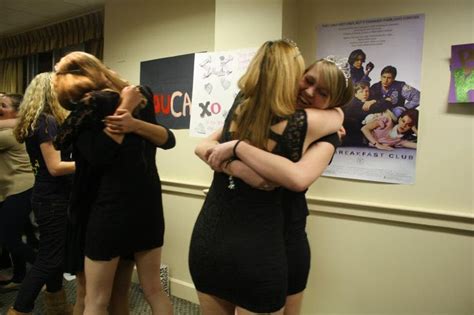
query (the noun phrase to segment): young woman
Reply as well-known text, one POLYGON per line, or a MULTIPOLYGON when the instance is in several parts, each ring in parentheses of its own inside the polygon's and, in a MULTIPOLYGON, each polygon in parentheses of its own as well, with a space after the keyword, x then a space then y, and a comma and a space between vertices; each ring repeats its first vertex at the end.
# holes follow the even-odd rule
POLYGON ((33 265, 36 255, 33 249, 27 244, 23 243, 22 238, 25 222, 29 221, 29 215, 31 211, 31 206, 30 199, 34 178, 25 145, 18 142, 13 135, 13 129, 16 125, 19 106, 23 95, 15 94, 0 95, 0 244, 5 245, 6 249, 10 252, 13 269, 13 277, 0 281, 0 285, 2 289, 15 289, 19 287, 26 274, 26 261, 33 265))
POLYGON ((81 202, 86 202, 89 212, 84 243, 86 287, 85 314, 106 314, 110 299, 119 257, 132 255, 136 262, 139 278, 146 298, 152 309, 153 314, 171 314, 172 310, 171 303, 161 287, 159 271, 163 241, 164 225, 160 180, 157 172, 155 160, 156 147, 167 149, 174 146, 174 136, 167 128, 156 124, 151 97, 147 91, 131 86, 92 55, 81 52, 74 52, 64 56, 56 66, 55 85, 61 104, 72 111, 72 117, 59 142, 65 145, 69 143, 73 145, 79 172, 84 180, 97 192, 84 201, 79 198, 82 187, 75 185, 72 198, 72 213, 81 209, 81 202), (114 117, 107 117, 115 113, 114 117))
MULTIPOLYGON (((224 169, 230 174, 241 179, 261 189, 271 189, 276 186, 281 186, 287 188, 283 193, 283 203, 285 223, 284 234, 288 273, 288 287, 284 313, 288 315, 299 314, 309 273, 310 263, 310 251, 305 229, 308 210, 304 194, 306 189, 320 176, 330 161, 336 146, 340 143, 339 138, 335 133, 317 140, 309 147, 302 157, 298 154, 291 160, 279 156, 260 149, 247 143, 240 143, 235 151, 241 159, 232 163, 224 169)), ((317 61, 307 68, 303 77, 299 82, 298 108, 311 108, 326 109, 344 105, 351 100, 353 92, 351 81, 347 81, 347 64, 338 61, 333 58, 328 58, 317 61)), ((200 157, 207 161, 211 161, 218 167, 226 159, 233 154, 233 142, 216 145, 209 141, 203 142, 200 157)), ((318 113, 321 115, 330 114, 330 110, 318 113)))
MULTIPOLYGON (((286 257, 283 202, 284 193, 265 182, 247 184, 241 180, 216 171, 208 196, 195 225, 191 242, 189 262, 192 275, 204 314, 233 314, 235 308, 239 314, 267 312, 282 314, 288 290, 288 267, 286 257), (259 185, 262 189, 252 188, 259 185)), ((298 90, 298 82, 303 73, 303 60, 296 46, 283 40, 265 43, 258 51, 239 83, 243 97, 229 114, 223 129, 216 132, 196 147, 196 154, 211 165, 216 170, 231 173, 230 168, 241 166, 240 162, 228 157, 217 162, 220 158, 219 150, 208 152, 218 140, 222 142, 233 140, 231 150, 236 152, 248 141, 263 151, 270 151, 269 155, 280 155, 287 158, 296 158, 305 151, 313 141, 339 129, 343 118, 340 110, 327 111, 326 115, 315 109, 295 110, 298 90)), ((300 96, 299 101, 302 106, 310 104, 300 96)))
POLYGON ((13 307, 8 314, 19 314, 32 312, 34 303, 42 287, 46 284, 46 304, 50 311, 60 312, 64 314, 71 314, 71 308, 66 302, 65 292, 62 287, 65 237, 66 215, 71 185, 72 175, 75 169, 75 164, 71 161, 69 152, 58 152, 53 146, 53 140, 57 133, 57 128, 64 120, 67 113, 59 104, 52 88, 51 73, 43 73, 36 76, 27 88, 23 101, 20 107, 19 120, 14 132, 17 140, 21 143, 25 142, 35 176, 35 181, 32 194, 32 207, 39 227, 40 237, 40 245, 36 261, 23 282, 13 307))

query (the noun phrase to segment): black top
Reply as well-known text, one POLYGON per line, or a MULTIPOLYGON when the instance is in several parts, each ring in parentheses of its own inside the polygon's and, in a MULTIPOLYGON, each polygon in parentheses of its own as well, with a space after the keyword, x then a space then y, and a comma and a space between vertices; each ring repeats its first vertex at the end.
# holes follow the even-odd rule
MULTIPOLYGON (((25 140, 27 150, 35 176, 35 183, 33 189, 32 199, 38 201, 68 200, 71 188, 72 179, 72 175, 59 176, 53 177, 48 170, 40 148, 41 143, 52 142, 57 135, 58 123, 52 115, 42 113, 39 117, 33 133, 25 140)), ((61 161, 71 161, 71 157, 70 150, 63 150, 61 153, 61 161)))

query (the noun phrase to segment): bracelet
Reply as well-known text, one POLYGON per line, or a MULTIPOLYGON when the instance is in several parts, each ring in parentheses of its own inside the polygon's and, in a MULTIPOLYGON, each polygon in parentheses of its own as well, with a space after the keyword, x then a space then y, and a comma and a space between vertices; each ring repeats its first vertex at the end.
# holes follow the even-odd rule
POLYGON ((236 151, 237 147, 242 140, 240 140, 242 139, 238 140, 236 144, 234 146, 232 151, 233 153, 233 159, 238 159, 238 157, 236 151))

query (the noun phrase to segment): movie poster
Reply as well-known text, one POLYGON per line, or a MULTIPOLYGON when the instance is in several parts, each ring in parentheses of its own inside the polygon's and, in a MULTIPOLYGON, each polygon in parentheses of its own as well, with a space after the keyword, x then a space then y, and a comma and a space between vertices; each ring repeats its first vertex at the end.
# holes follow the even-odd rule
POLYGON ((204 137, 223 126, 226 116, 232 105, 235 97, 238 93, 239 89, 237 85, 239 79, 245 72, 257 49, 243 49, 230 51, 195 54, 194 68, 193 93, 193 105, 191 111, 190 135, 204 137))
POLYGON ((451 53, 450 69, 451 71, 451 79, 448 102, 451 103, 474 103, 474 44, 465 44, 463 45, 456 45, 452 46, 451 53))
POLYGON ((171 129, 185 129, 189 128, 190 120, 193 85, 194 53, 185 55, 164 58, 141 62, 140 67, 140 84, 145 85, 151 88, 154 94, 154 103, 157 122, 171 129))
POLYGON ((415 15, 379 18, 322 25, 318 26, 317 47, 317 57, 321 58, 332 55, 348 58, 355 94, 353 100, 342 108, 345 114, 344 126, 347 133, 342 145, 336 151, 332 162, 323 175, 327 176, 392 183, 411 184, 415 182, 416 150, 419 135, 418 128, 419 115, 421 111, 420 100, 421 92, 420 88, 424 25, 424 14, 415 15))

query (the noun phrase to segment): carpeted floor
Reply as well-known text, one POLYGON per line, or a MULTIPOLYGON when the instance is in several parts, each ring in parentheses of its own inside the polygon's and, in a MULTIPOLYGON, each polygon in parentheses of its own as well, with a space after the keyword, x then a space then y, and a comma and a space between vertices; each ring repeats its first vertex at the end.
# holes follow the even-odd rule
MULTIPOLYGON (((143 293, 137 284, 132 284, 132 287, 130 297, 130 306, 132 315, 140 315, 151 314, 151 310, 143 297, 143 293)), ((172 300, 175 315, 200 315, 199 305, 171 296, 171 302, 172 300)), ((0 315, 6 314, 8 307, 12 305, 18 291, 10 291, 5 292, 0 290, 0 315)), ((65 281, 65 288, 70 302, 74 304, 75 294, 75 281, 65 281)), ((37 300, 33 315, 44 315, 42 295, 41 294, 37 300)))

